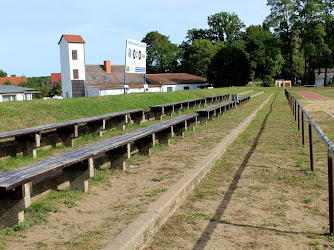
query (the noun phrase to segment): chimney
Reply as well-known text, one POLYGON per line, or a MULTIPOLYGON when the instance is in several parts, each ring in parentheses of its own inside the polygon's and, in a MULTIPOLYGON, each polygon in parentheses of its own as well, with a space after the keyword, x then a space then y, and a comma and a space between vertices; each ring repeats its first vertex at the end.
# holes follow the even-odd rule
POLYGON ((104 61, 104 69, 107 73, 111 73, 111 66, 110 61, 104 61))
POLYGON ((11 77, 16 77, 16 75, 11 75, 11 77))

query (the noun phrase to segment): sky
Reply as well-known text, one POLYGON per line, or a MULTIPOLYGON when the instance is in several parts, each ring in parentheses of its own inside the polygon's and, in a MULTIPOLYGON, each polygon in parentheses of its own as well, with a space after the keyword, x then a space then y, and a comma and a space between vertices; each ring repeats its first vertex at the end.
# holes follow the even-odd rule
POLYGON ((60 73, 60 56, 58 42, 63 34, 81 35, 86 42, 85 47, 85 58, 86 64, 102 64, 106 60, 110 60, 112 65, 125 65, 125 43, 127 38, 141 41, 150 31, 157 31, 161 34, 168 36, 171 42, 179 45, 184 41, 188 30, 195 28, 200 29, 208 28, 207 17, 220 12, 236 13, 241 21, 247 26, 252 25, 261 25, 265 18, 270 12, 270 8, 266 5, 268 0, 167 0, 163 1, 155 0, 144 0, 140 1, 128 0, 58 0, 54 1, 46 0, 0 0, 1 25, 0 46, 0 69, 4 70, 9 75, 25 76, 29 77, 40 76, 49 76, 53 73, 60 73))

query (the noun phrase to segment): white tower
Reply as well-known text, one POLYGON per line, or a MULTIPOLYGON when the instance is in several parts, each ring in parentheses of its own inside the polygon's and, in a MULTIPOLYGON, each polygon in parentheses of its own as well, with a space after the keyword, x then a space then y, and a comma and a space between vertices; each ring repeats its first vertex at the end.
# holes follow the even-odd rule
POLYGON ((58 44, 60 47, 61 73, 62 85, 62 96, 65 98, 80 97, 84 97, 85 93, 84 84, 86 79, 85 68, 85 55, 84 46, 85 42, 80 35, 62 35, 62 36, 58 44))

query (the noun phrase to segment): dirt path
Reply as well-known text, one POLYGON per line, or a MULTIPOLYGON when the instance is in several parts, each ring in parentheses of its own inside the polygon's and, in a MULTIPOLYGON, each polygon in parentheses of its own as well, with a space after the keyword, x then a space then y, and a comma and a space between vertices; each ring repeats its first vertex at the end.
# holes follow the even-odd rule
POLYGON ((308 111, 322 111, 334 113, 334 100, 330 99, 328 100, 310 100, 304 101, 306 100, 301 100, 300 102, 304 108, 308 111))
POLYGON ((242 107, 232 111, 222 117, 202 126, 197 126, 195 132, 188 132, 185 138, 175 138, 170 146, 154 152, 150 158, 133 157, 127 164, 136 166, 128 169, 124 172, 115 172, 108 183, 91 188, 88 194, 85 194, 83 199, 79 200, 74 208, 63 208, 59 212, 49 214, 49 222, 35 226, 31 229, 19 233, 13 236, 11 240, 7 242, 7 249, 34 249, 38 248, 53 249, 99 249, 119 233, 139 214, 144 212, 150 202, 156 200, 159 195, 188 172, 197 160, 203 159, 218 142, 234 127, 246 117, 270 95, 266 93, 255 98, 242 107))
POLYGON ((312 100, 326 100, 330 99, 330 98, 317 94, 312 92, 306 91, 298 91, 300 92, 296 92, 299 94, 305 98, 305 99, 312 100))
POLYGON ((246 130, 231 146, 221 159, 196 189, 192 196, 177 211, 156 235, 147 249, 286 249, 324 249, 333 247, 332 238, 325 235, 328 229, 326 155, 326 148, 319 142, 315 142, 316 154, 316 172, 309 171, 307 148, 302 148, 299 134, 284 95, 280 93, 276 99, 267 104, 250 126, 246 130))

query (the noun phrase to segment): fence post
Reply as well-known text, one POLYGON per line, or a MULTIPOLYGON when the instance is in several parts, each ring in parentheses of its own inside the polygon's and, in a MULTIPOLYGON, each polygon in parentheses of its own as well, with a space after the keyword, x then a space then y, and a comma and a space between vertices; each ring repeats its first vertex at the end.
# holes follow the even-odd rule
POLYGON ((294 100, 294 108, 295 122, 297 119, 297 102, 298 101, 294 100))
POLYGON ((304 112, 302 112, 302 144, 305 145, 305 133, 304 118, 304 112))
POLYGON ((300 107, 298 104, 298 129, 300 132, 300 107))
POLYGON ((328 178, 329 196, 329 222, 330 234, 333 234, 334 232, 334 217, 333 212, 334 214, 334 204, 333 200, 334 190, 334 183, 333 185, 334 178, 334 174, 333 167, 334 169, 333 159, 333 155, 331 151, 329 149, 328 152, 328 178))
POLYGON ((309 136, 310 152, 310 161, 311 171, 314 171, 314 161, 313 146, 312 128, 312 126, 310 122, 309 123, 309 136))

